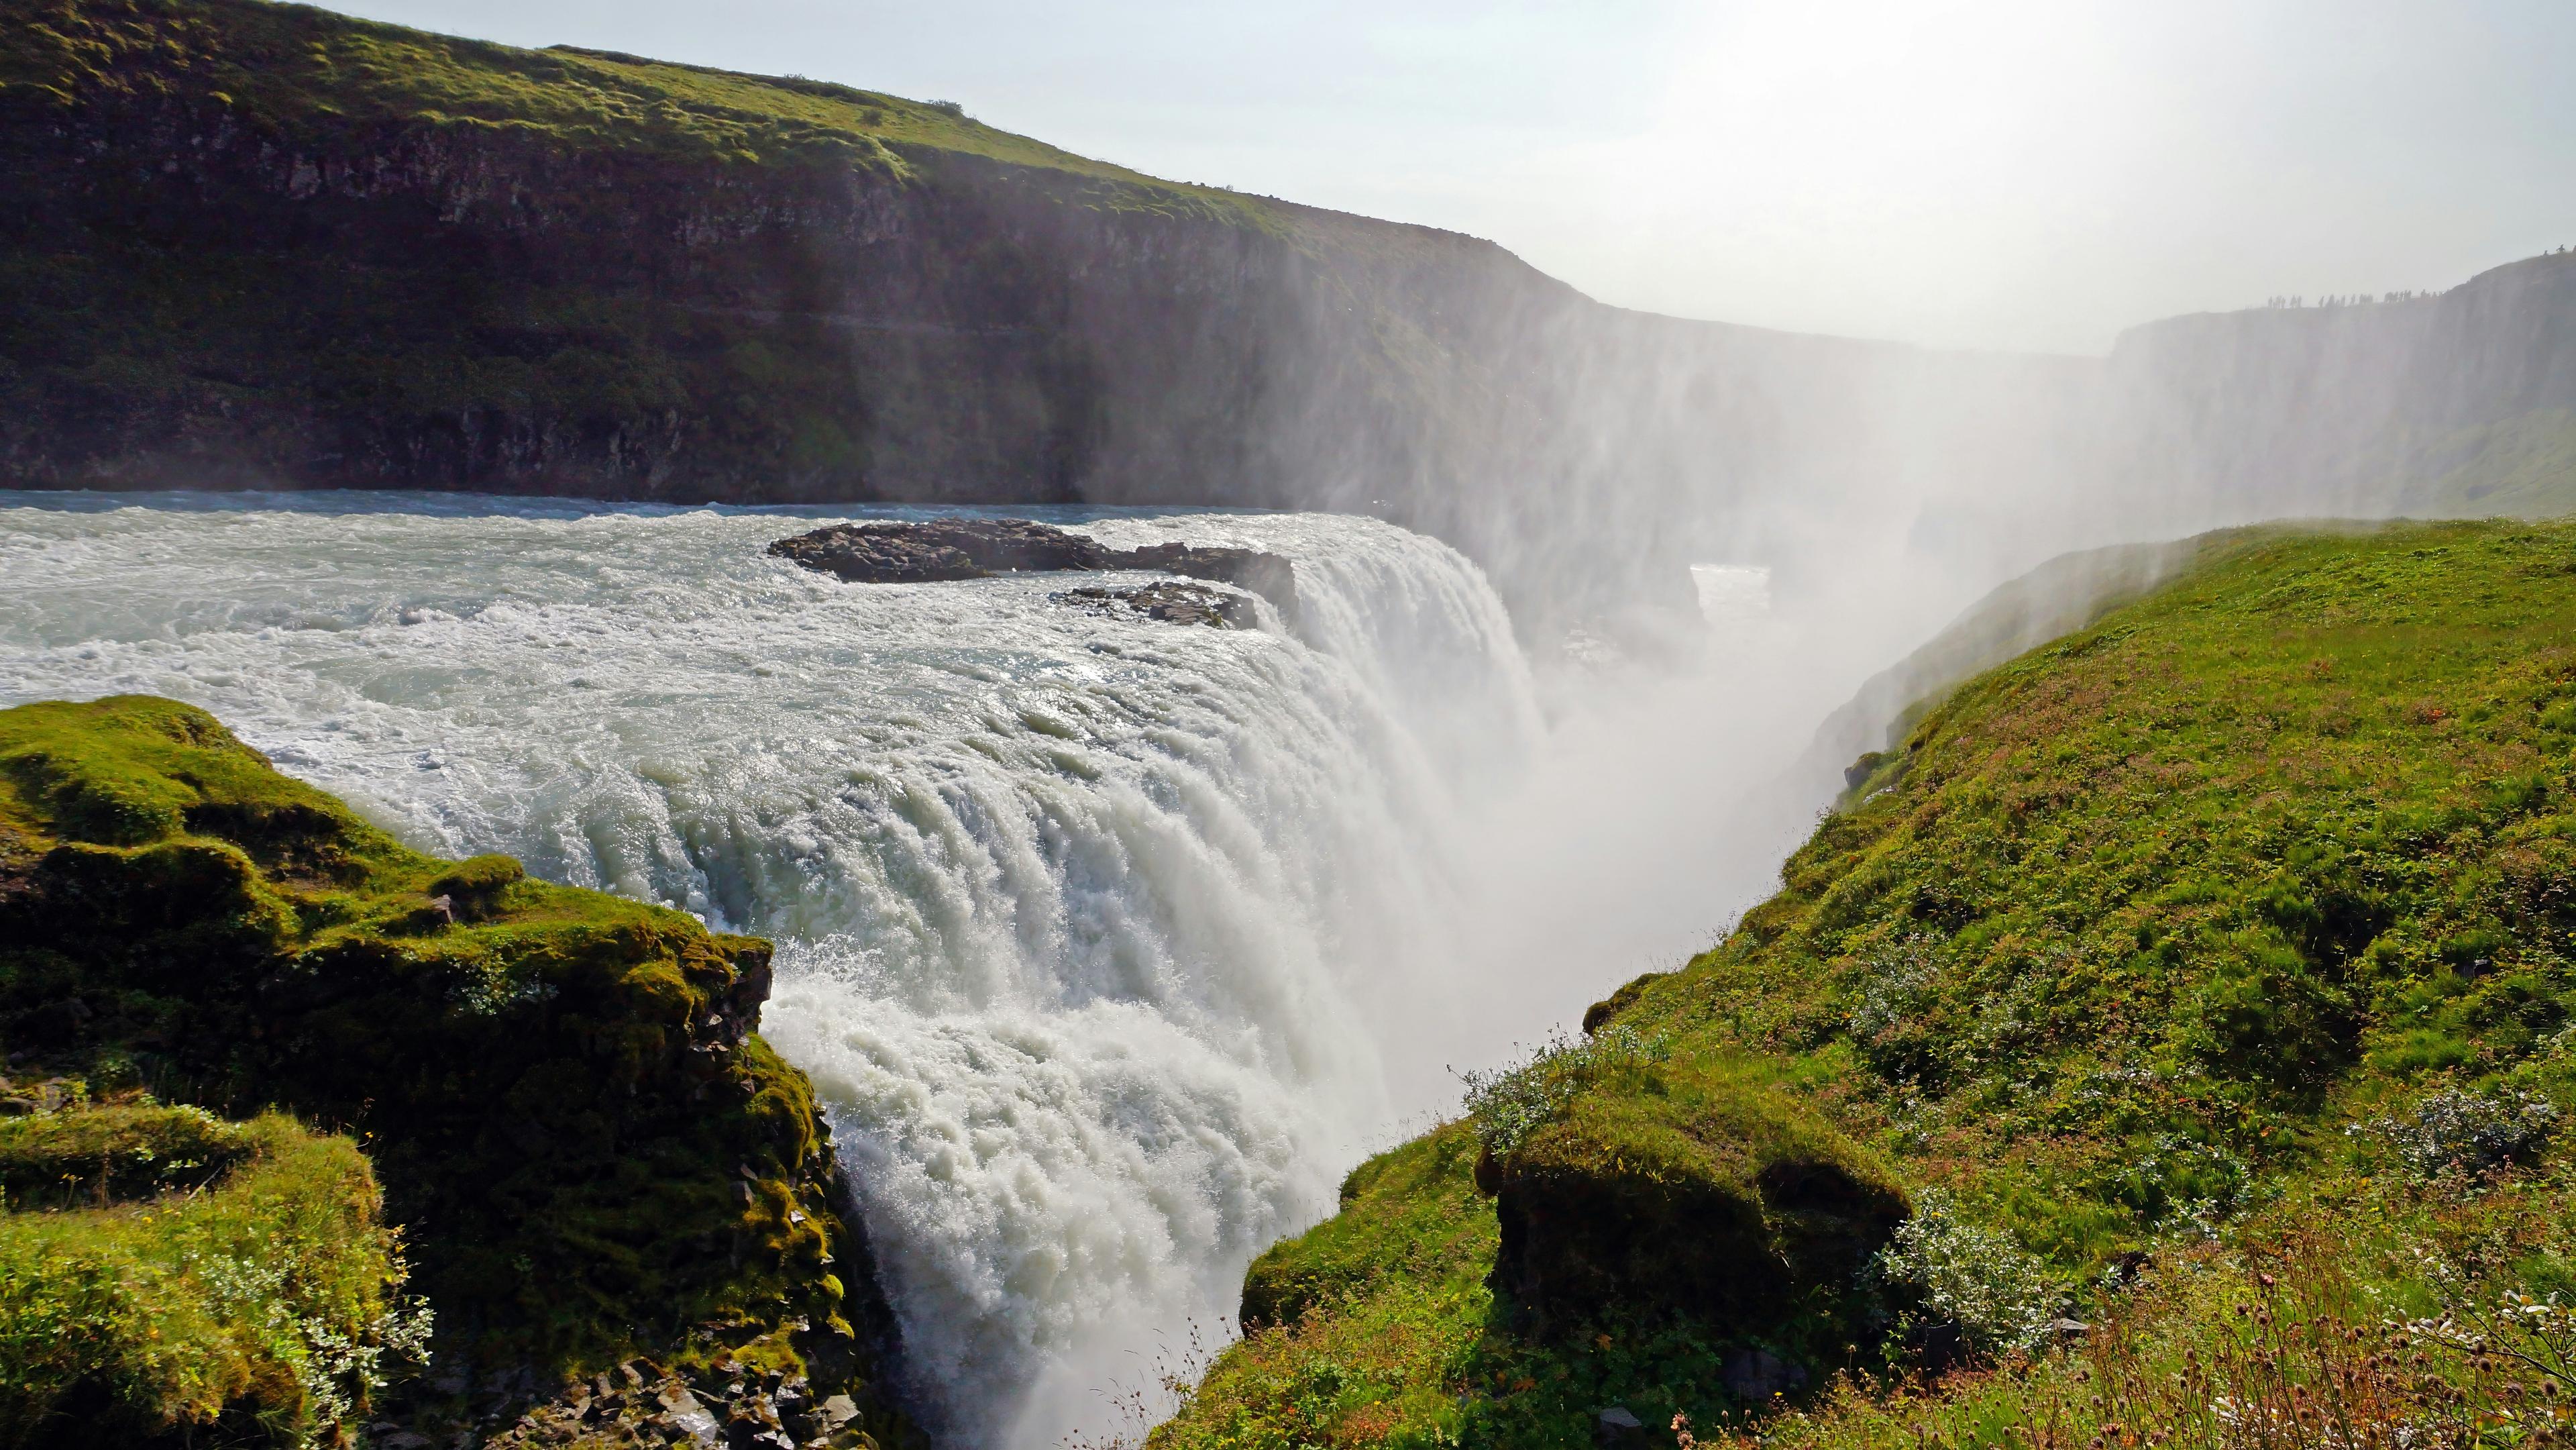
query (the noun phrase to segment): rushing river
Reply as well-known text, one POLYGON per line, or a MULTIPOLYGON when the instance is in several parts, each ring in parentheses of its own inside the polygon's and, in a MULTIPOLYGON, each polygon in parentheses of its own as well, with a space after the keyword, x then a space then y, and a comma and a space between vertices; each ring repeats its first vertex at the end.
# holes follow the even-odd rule
POLYGON ((409 495, 0 497, 0 702, 149 691, 207 706, 284 769, 335 791, 420 846, 450 854, 508 850, 543 877, 668 903, 780 943, 780 976, 764 1031, 817 1082, 852 1162, 920 1397, 961 1442, 1043 1444, 1097 1417, 1100 1385, 1135 1381, 1159 1334, 1226 1315, 1253 1252, 1329 1211, 1336 1178, 1402 1109, 1380 1058, 1401 984, 1454 948, 1465 809, 1522 777, 1543 734, 1530 676, 1503 610, 1474 567, 1446 547, 1377 521, 1336 516, 1015 511, 1083 528, 1120 547, 1172 539, 1262 547, 1296 560, 1302 617, 1228 631, 1088 613, 1050 598, 1078 580, 1040 575, 912 586, 849 586, 762 555, 769 540, 853 512, 672 510, 409 495))

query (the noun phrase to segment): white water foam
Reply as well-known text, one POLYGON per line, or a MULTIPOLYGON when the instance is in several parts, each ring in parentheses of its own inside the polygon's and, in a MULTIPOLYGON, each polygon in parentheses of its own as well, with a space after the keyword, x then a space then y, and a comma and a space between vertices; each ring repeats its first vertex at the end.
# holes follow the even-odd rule
POLYGON ((1126 1377, 1159 1331, 1229 1313, 1249 1256, 1330 1210, 1334 1179, 1421 1091, 1391 1097, 1381 1056, 1390 1004, 1439 1001, 1430 962, 1455 962, 1473 807, 1522 779, 1543 736, 1526 665, 1482 576, 1450 549, 1383 523, 1332 516, 1016 512, 1075 524, 1122 546, 1169 539, 1259 546, 1297 559, 1303 619, 1240 633, 1089 614, 1050 602, 1062 575, 857 588, 761 556, 767 541, 850 511, 684 511, 408 495, 0 497, 0 703, 140 690, 204 704, 274 759, 435 851, 511 851, 542 876, 670 903, 780 942, 782 971, 764 1030, 819 1086, 850 1156, 925 1411, 958 1444, 1045 1445, 1098 1420, 1100 1385, 1126 1377))

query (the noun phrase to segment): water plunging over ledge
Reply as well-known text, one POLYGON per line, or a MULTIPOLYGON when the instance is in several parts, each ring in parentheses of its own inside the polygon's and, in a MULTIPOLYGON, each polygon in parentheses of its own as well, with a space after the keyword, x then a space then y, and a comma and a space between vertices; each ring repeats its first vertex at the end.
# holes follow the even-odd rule
POLYGON ((1098 1411, 1094 1393, 1161 1330, 1228 1314, 1249 1255, 1330 1210, 1336 1177, 1391 1118, 1378 990, 1438 958, 1456 929, 1462 808, 1520 775, 1542 734, 1530 678, 1501 608, 1475 569, 1442 545, 1373 520, 1327 516, 1019 510, 1130 547, 1165 542, 1249 545, 1295 559, 1303 614, 1294 629, 1215 630, 1063 607, 1052 574, 902 586, 846 585, 761 554, 768 541, 826 520, 906 511, 711 511, 405 495, 7 497, 0 502, 0 702, 149 691, 207 706, 285 769, 340 794, 420 846, 453 855, 503 849, 544 877, 669 903, 779 942, 781 973, 764 1030, 818 1084, 852 1163, 928 1417, 961 1443, 1049 1443, 1098 1411))

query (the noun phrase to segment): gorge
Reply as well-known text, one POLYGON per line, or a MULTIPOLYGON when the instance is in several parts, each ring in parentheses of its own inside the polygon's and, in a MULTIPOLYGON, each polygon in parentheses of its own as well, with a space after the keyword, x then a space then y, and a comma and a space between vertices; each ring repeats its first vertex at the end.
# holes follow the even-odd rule
MULTIPOLYGON (((509 1443, 942 1446, 1683 1443, 1687 1416, 1959 1366, 2061 1366, 2148 1266, 2217 1263, 2239 1225, 2385 1150, 2389 1123, 2456 1088, 2503 1115, 2564 1092, 2565 531, 2375 522, 2576 509, 2576 256, 2529 257, 2432 294, 2153 321, 2098 358, 1962 353, 1653 316, 1601 305, 1482 240, 1153 178, 980 124, 952 105, 582 49, 519 50, 255 0, 0 0, 0 724, 0 965, 11 1103, 31 1136, 137 1122, 334 1169, 387 1326, 409 1234, 444 1357, 334 1434, 404 1450, 461 1434, 509 1443), (47 918, 99 860, 161 851, 232 864, 292 1010, 315 962, 501 973, 371 1008, 388 1079, 217 1094, 169 1037, 100 1038, 138 1011, 47 918), (365 1115, 469 1071, 542 1063, 443 1127, 476 1147, 449 1199, 365 1115), (1939 1315, 1893 1254, 1940 1232, 2022 1277, 2012 1324, 1939 1315), (250 772, 379 865, 275 848, 190 751, 250 772), (640 927, 615 1011, 571 989, 593 917, 640 927), (158 751, 148 772, 49 734, 83 708, 158 751), (135 793, 206 797, 137 834, 83 813, 135 793), (2145 981, 2172 1031, 2156 1037, 2099 982, 2145 981), (509 1205, 596 1188, 595 1221, 509 1205)), ((132 961, 184 978, 209 927, 155 896, 132 961)), ((219 1026, 292 1068, 310 1034, 249 1016, 219 1026)), ((2506 1177, 2536 1161, 2555 1109, 2482 1166, 2506 1177)), ((2412 1167, 2368 1179, 2371 1194, 2447 1193, 2412 1167)))

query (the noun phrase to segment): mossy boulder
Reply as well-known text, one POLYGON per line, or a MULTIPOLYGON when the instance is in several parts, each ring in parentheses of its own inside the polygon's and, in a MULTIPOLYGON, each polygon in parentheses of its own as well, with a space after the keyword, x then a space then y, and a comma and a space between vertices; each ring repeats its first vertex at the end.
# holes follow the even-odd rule
POLYGON ((1839 1319, 1862 1268, 1907 1215, 1907 1197, 1887 1165, 1827 1123, 1815 1109, 1745 1066, 1666 1063, 1641 1067, 1620 1082, 1593 1084, 1511 1150, 1479 1162, 1478 1181, 1495 1196, 1500 1239, 1492 1281, 1496 1294, 1539 1330, 1590 1322, 1603 1316, 1686 1316, 1722 1336, 1780 1335, 1804 1315, 1839 1319))
POLYGON ((0 1042, 48 1069, 237 1115, 276 1105, 359 1134, 383 1178, 391 1218, 409 1234, 423 1287, 440 1314, 442 1364, 526 1388, 646 1353, 669 1365, 728 1355, 773 1359, 884 1410, 873 1390, 892 1331, 811 1086, 753 1034, 771 977, 768 943, 714 933, 679 912, 527 879, 506 856, 447 862, 411 850, 324 793, 280 774, 203 712, 165 699, 122 697, 0 710, 0 1042))
POLYGON ((518 860, 501 854, 483 854, 467 859, 433 880, 426 889, 434 902, 444 903, 448 919, 481 919, 496 912, 507 889, 526 878, 518 860))

